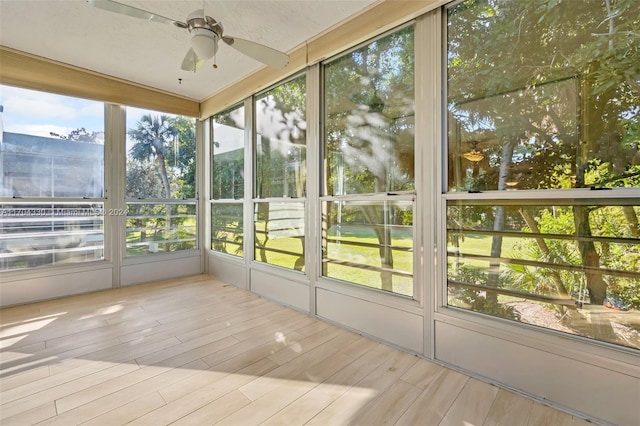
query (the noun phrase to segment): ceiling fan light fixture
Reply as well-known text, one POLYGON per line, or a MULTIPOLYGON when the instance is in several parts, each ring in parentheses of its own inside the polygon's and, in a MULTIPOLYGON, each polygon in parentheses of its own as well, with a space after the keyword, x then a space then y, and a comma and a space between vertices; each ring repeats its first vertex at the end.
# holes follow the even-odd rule
POLYGON ((474 149, 470 151, 462 154, 462 157, 469 161, 474 162, 478 162, 484 159, 484 155, 480 152, 474 149))
POLYGON ((196 28, 190 33, 192 34, 191 43, 192 48, 199 58, 206 60, 212 58, 217 53, 218 47, 218 36, 212 31, 202 28, 196 28))

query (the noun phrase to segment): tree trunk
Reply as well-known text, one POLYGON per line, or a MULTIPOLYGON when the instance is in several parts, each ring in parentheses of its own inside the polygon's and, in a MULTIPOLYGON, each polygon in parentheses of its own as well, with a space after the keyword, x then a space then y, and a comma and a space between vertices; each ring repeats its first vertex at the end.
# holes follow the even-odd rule
MULTIPOLYGON (((505 142, 502 148, 498 185, 498 190, 502 191, 506 189, 506 183, 508 179, 509 169, 512 162, 513 153, 518 140, 516 137, 505 142)), ((499 286, 500 269, 501 265, 500 262, 492 261, 490 265, 487 283, 488 286, 495 287, 499 286)), ((495 214, 493 227, 493 231, 500 232, 504 230, 505 216, 505 210, 504 206, 497 206, 495 209, 495 214)), ((493 259, 501 256, 502 243, 503 239, 502 235, 496 235, 492 236, 491 255, 493 259)), ((487 292, 486 298, 488 305, 497 304, 498 292, 487 292)))
MULTIPOLYGON (((585 269, 586 281, 590 299, 590 303, 596 305, 601 305, 605 302, 607 291, 607 285, 602 276, 600 269, 600 256, 595 248, 595 244, 591 241, 578 240, 578 247, 581 255, 582 265, 585 269)), ((576 228, 576 237, 591 237, 592 233, 589 221, 590 208, 585 206, 576 206, 574 208, 574 217, 576 228)))
MULTIPOLYGON (((603 103, 610 97, 604 95, 600 97, 594 95, 593 90, 596 68, 600 65, 592 64, 587 75, 583 78, 581 88, 581 119, 583 124, 582 131, 582 143, 578 145, 577 158, 576 180, 575 187, 580 188, 587 187, 585 174, 588 168, 589 154, 596 149, 608 126, 599 112, 605 109, 603 103)), ((585 269, 586 283, 590 298, 590 304, 601 305, 605 302, 607 291, 607 285, 600 270, 600 257, 593 242, 591 241, 578 240, 577 242, 582 261, 582 265, 585 269)), ((589 218, 592 207, 577 205, 573 208, 576 237, 589 237, 593 236, 589 218)))
MULTIPOLYGON (((550 268, 550 274, 558 295, 565 297, 569 299, 570 297, 557 270, 550 268)), ((535 221, 527 211, 520 208, 519 212, 529 228, 530 228, 532 233, 539 233, 539 230, 535 221)), ((536 237, 535 240, 545 259, 549 260, 551 257, 551 252, 545 240, 540 237, 536 237)))
POLYGON ((631 235, 635 238, 640 238, 640 224, 637 216, 633 207, 631 206, 623 206, 622 209, 628 225, 630 230, 631 235))
MULTIPOLYGON (((382 290, 393 291, 393 275, 391 271, 394 265, 393 254, 391 247, 391 229, 387 226, 383 226, 381 230, 380 227, 376 227, 376 234, 379 240, 384 242, 380 244, 379 253, 381 261, 381 267, 385 269, 380 273, 381 279, 381 286, 382 290)), ((387 213, 387 209, 385 209, 385 216, 387 213)))
MULTIPOLYGON (((581 143, 577 145, 576 160, 576 177, 575 188, 586 188, 585 174, 588 168, 590 158, 589 153, 595 151, 607 128, 607 124, 603 119, 602 111, 606 110, 605 102, 612 97, 605 94, 595 95, 593 91, 596 70, 600 64, 592 63, 583 78, 581 84, 580 120, 582 124, 581 133, 581 143)), ((592 314, 597 314, 606 300, 607 292, 607 284, 603 277, 600 267, 600 257, 593 241, 578 240, 577 244, 585 274, 586 285, 590 300, 592 314)), ((576 237, 592 237, 592 232, 589 217, 592 207, 587 206, 575 205, 573 211, 576 237)), ((615 343, 617 338, 609 320, 601 320, 591 317, 589 323, 590 331, 596 339, 615 343)))
POLYGON ((165 156, 161 153, 157 151, 156 153, 157 157, 157 161, 159 169, 165 192, 165 198, 171 198, 171 190, 166 167, 166 163, 165 156))
POLYGON ((378 224, 376 208, 371 206, 363 206, 363 212, 367 220, 372 226, 377 238, 379 246, 379 254, 381 267, 383 269, 380 273, 381 285, 381 289, 387 291, 393 291, 393 275, 391 271, 393 268, 393 253, 391 247, 391 231, 389 226, 386 226, 389 222, 388 218, 389 212, 388 206, 385 205, 383 212, 383 225, 378 224))
MULTIPOLYGON (((165 192, 165 198, 171 198, 171 190, 166 167, 166 160, 164 155, 158 150, 156 152, 158 165, 162 180, 165 192)), ((165 212, 165 237, 169 236, 171 232, 171 215, 172 217, 171 205, 167 204, 165 212)), ((171 251, 171 243, 164 243, 164 251, 167 252, 171 251)))
MULTIPOLYGON (((260 169, 259 193, 255 194, 261 198, 271 197, 271 187, 272 183, 271 178, 271 161, 270 138, 264 136, 261 141, 262 143, 262 166, 260 169)), ((259 252, 260 260, 265 263, 268 263, 266 252, 266 246, 269 240, 270 203, 263 202, 257 204, 258 208, 258 216, 264 220, 264 239, 262 243, 262 247, 259 252)))

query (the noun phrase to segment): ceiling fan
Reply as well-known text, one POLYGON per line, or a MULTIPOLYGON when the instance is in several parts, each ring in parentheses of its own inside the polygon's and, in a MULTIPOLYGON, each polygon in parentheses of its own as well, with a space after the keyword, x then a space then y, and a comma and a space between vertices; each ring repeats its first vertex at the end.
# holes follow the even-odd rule
MULTIPOLYGON (((201 67, 204 61, 215 57, 218 49, 218 44, 220 40, 240 52, 273 68, 283 68, 289 63, 289 56, 282 52, 252 41, 224 35, 222 24, 211 17, 204 14, 204 9, 198 9, 192 12, 187 18, 186 23, 155 14, 155 13, 124 4, 111 0, 85 0, 90 4, 97 8, 149 21, 170 24, 187 30, 191 36, 191 47, 182 61, 181 69, 188 71, 195 71, 201 67)), ((214 69, 218 66, 214 64, 214 69)))

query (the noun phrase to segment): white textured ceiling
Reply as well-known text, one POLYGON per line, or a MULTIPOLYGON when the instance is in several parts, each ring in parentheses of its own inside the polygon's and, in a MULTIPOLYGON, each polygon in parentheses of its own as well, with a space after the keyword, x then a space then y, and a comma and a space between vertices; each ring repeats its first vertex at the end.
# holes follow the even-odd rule
MULTIPOLYGON (((222 43, 217 56, 218 69, 214 70, 209 60, 197 73, 182 71, 180 67, 183 58, 189 47, 189 35, 187 31, 170 25, 146 21, 94 8, 83 0, 0 0, 0 44, 4 46, 195 99, 200 100, 241 79, 263 65, 222 43)), ((286 52, 372 4, 376 0, 291 0, 287 1, 247 0, 222 1, 206 0, 205 13, 223 23, 225 35, 248 39, 286 52)), ((203 6, 203 0, 118 0, 122 3, 154 12, 160 15, 185 22, 189 13, 203 6)))

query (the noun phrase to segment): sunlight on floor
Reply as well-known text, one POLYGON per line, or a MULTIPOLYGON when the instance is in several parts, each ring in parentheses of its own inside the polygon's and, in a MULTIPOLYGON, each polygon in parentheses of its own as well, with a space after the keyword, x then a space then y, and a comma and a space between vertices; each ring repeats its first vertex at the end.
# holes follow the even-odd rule
POLYGON ((83 316, 78 318, 80 320, 88 319, 93 318, 100 316, 108 315, 116 313, 123 310, 124 306, 120 304, 118 304, 107 307, 96 310, 93 314, 83 316))
POLYGON ((24 339, 29 336, 29 333, 40 329, 47 326, 57 320, 60 315, 66 314, 66 312, 53 315, 32 319, 34 320, 16 322, 12 324, 3 325, 0 331, 0 349, 8 348, 13 346, 24 339))

